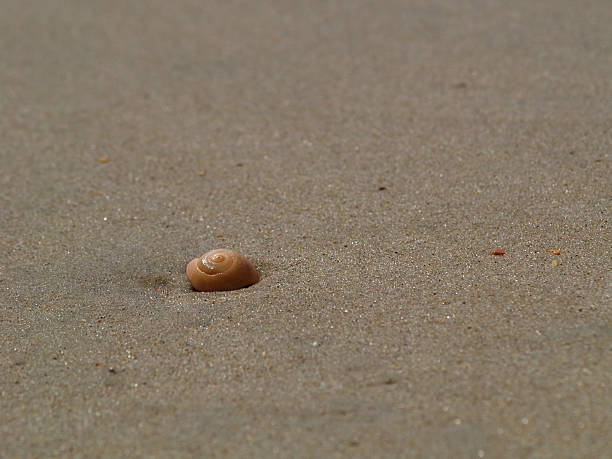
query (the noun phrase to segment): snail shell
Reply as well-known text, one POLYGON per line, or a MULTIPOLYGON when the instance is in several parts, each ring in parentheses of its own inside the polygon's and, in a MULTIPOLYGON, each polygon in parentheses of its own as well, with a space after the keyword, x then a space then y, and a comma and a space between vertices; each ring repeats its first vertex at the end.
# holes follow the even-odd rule
POLYGON ((253 284, 259 282, 259 275, 252 264, 247 258, 235 251, 227 249, 216 249, 206 253, 200 257, 194 259, 188 263, 186 270, 186 274, 194 289, 201 291, 219 291, 239 289, 253 284))

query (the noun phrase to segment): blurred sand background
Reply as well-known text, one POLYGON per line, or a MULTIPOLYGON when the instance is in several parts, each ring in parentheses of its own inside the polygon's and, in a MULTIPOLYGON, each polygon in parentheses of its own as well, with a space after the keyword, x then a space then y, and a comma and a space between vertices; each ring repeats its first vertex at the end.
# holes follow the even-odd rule
POLYGON ((611 368, 610 347, 610 153, 612 141, 612 5, 609 0, 429 1, 153 1, 0 0, 0 457, 104 456, 211 457, 610 457, 611 368), (246 290, 208 294, 192 292, 184 274, 186 262, 214 247, 231 247, 249 256, 261 272, 262 282, 246 290), (504 256, 490 255, 496 246, 506 251, 504 256))

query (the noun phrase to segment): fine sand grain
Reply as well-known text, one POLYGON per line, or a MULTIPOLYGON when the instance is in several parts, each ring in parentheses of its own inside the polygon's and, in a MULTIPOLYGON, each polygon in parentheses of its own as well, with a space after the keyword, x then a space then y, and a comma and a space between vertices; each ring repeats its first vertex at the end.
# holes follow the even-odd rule
POLYGON ((435 457, 610 457, 609 429, 611 421, 610 220, 612 121, 612 8, 609 0, 214 1, 0 0, 0 457, 435 457), (195 293, 184 275, 187 261, 215 247, 235 248, 251 259, 263 277, 256 285, 235 292, 195 293))

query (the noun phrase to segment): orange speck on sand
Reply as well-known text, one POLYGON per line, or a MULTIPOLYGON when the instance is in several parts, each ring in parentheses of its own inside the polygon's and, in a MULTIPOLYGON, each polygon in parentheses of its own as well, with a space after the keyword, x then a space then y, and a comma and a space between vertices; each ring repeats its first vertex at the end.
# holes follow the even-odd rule
POLYGON ((547 252, 552 253, 555 255, 560 255, 561 253, 560 251, 553 249, 548 249, 547 252))
POLYGON ((203 176, 204 175, 204 171, 200 171, 198 174, 198 176, 203 176))
POLYGON ((505 254, 505 251, 503 249, 499 248, 496 248, 491 251, 491 253, 492 255, 501 256, 505 254))
POLYGON ((99 162, 102 163, 107 163, 109 162, 109 158, 107 157, 101 157, 100 159, 99 157, 99 162))

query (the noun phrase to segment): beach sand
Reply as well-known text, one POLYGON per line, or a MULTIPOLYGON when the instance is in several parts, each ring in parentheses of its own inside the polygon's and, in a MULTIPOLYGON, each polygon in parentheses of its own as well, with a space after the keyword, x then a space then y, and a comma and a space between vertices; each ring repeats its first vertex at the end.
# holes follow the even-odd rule
POLYGON ((262 1, 0 1, 0 457, 156 456, 161 457, 610 457, 608 431, 610 424, 610 153, 612 141, 612 11, 609 0, 562 1, 262 1), (217 246, 238 249, 252 260, 263 278, 256 286, 231 292, 197 293, 184 277, 187 261, 217 246))

